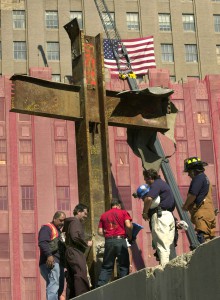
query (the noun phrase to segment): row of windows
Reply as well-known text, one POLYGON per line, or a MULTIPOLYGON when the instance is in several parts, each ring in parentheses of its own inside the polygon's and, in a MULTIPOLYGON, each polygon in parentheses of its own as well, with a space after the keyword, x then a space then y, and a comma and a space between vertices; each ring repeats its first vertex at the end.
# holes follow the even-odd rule
MULTIPOLYGON (((171 31, 172 29, 171 23, 171 19, 170 14, 159 14, 159 27, 160 31, 171 31)), ((194 15, 187 14, 183 14, 182 17, 183 27, 184 31, 195 31, 195 28, 194 15)))
MULTIPOLYGON (((19 143, 19 161, 20 165, 32 166, 31 165, 33 164, 32 155, 33 157, 32 148, 32 140, 20 140, 19 143)), ((68 165, 68 157, 67 140, 56 140, 55 143, 55 164, 58 165, 68 165)), ((0 165, 6 165, 7 161, 7 155, 6 140, 4 139, 0 139, 0 165)))
MULTIPOLYGON (((25 12, 24 10, 15 10, 12 12, 13 22, 13 28, 16 29, 25 29, 26 25, 25 26, 26 21, 25 12)), ((46 11, 45 14, 45 27, 48 29, 59 29, 58 12, 56 11, 46 11)), ((129 30, 139 31, 139 17, 138 13, 132 13, 130 12, 126 14, 127 24, 128 31, 129 30)), ((70 12, 70 19, 78 18, 79 27, 82 29, 83 27, 83 16, 82 12, 78 11, 74 11, 76 12, 70 12)), ((107 13, 103 12, 103 18, 107 17, 107 13)), ((114 13, 110 13, 113 20, 114 20, 114 13)), ((108 28, 109 24, 107 24, 108 28)))
MULTIPOLYGON (((58 42, 47 42, 47 57, 49 61, 59 61, 60 57, 60 53, 59 44, 58 42)), ((185 61, 188 62, 198 62, 198 58, 197 45, 195 44, 185 44, 185 61)), ((27 55, 26 42, 14 42, 14 59, 17 60, 26 60, 27 55)), ((162 62, 174 62, 174 56, 173 45, 171 44, 161 44, 161 56, 162 62)), ((220 63, 220 45, 216 45, 216 49, 217 63, 220 63)), ((60 81, 60 75, 58 74, 59 75, 54 75, 54 81, 60 81)), ((1 58, 1 53, 0 56, 1 58)))
MULTIPOLYGON (((27 49, 26 42, 24 41, 15 41, 17 42, 13 42, 13 56, 15 60, 26 60, 27 58, 27 49)), ((59 61, 60 59, 60 55, 59 42, 47 42, 47 59, 51 61, 59 61)), ((2 59, 1 50, 0 48, 0 59, 2 59)), ((0 47, 1 49, 1 44, 0 47)))
MULTIPOLYGON (((197 123, 200 124, 205 124, 209 125, 210 123, 210 113, 208 100, 198 100, 196 101, 197 111, 197 123)), ((184 100, 174 100, 176 106, 178 110, 178 112, 176 122, 177 125, 182 125, 186 124, 185 113, 184 100)))
MULTIPOLYGON (((23 258, 26 259, 35 259, 36 257, 36 238, 35 233, 24 233, 22 234, 23 252, 23 258)), ((10 257, 10 237, 8 233, 0 233, 0 259, 9 259, 10 257)))
MULTIPOLYGON (((35 277, 24 277, 24 293, 22 298, 28 300, 36 300, 37 298, 37 278, 35 277)), ((12 299, 12 295, 11 290, 12 290, 11 283, 11 278, 9 277, 0 277, 0 299, 3 300, 10 300, 12 299)))
MULTIPOLYGON (((58 15, 58 11, 45 11, 45 25, 47 29, 59 29, 58 15)), ((15 10, 12 12, 13 16, 13 29, 25 29, 25 10, 15 10)), ((128 30, 139 31, 139 14, 132 12, 126 13, 127 26, 128 30)), ((159 16, 159 29, 162 31, 171 31, 172 28, 170 14, 164 13, 166 14, 160 13, 159 16)), ((195 31, 195 22, 193 14, 182 14, 183 27, 185 31, 195 31)), ((70 12, 70 19, 77 18, 81 29, 83 28, 83 17, 82 12, 78 11, 74 12, 70 12)), ((214 15, 214 24, 215 32, 220 32, 220 15, 214 15)), ((109 30, 112 26, 112 22, 107 21, 109 20, 107 13, 103 12, 103 17, 106 21, 106 25, 109 30)), ((110 13, 113 23, 114 21, 114 14, 113 12, 110 13)))
MULTIPOLYGON (((158 17, 159 17, 159 27, 160 31, 171 31, 172 29, 171 21, 171 17, 169 13, 160 13, 158 17)), ((189 31, 194 32, 195 30, 195 22, 194 15, 192 14, 182 14, 182 19, 183 27, 184 31, 191 32, 189 31)), ((220 32, 220 15, 213 15, 214 19, 214 28, 215 32, 220 32)))
MULTIPOLYGON (((25 29, 26 25, 26 20, 25 11, 23 10, 16 10, 12 11, 13 24, 13 28, 16 29, 25 29)), ((47 29, 58 29, 59 25, 58 18, 58 12, 56 11, 46 11, 45 14, 45 25, 47 29)), ((83 27, 82 18, 82 12, 70 12, 70 19, 78 18, 78 21, 81 29, 83 27)))
MULTIPOLYGON (((32 186, 22 186, 21 189, 21 209, 25 211, 33 211, 35 207, 34 187, 32 186)), ((70 191, 68 186, 58 186, 60 187, 56 187, 57 199, 57 210, 68 211, 70 210, 70 191)), ((0 210, 3 211, 7 211, 8 209, 8 190, 7 186, 0 186, 0 210)))
MULTIPOLYGON (((174 56, 173 45, 171 44, 161 44, 161 48, 162 62, 174 62, 174 56)), ((188 62, 198 62, 198 56, 197 49, 197 45, 193 44, 188 44, 186 45, 185 46, 185 61, 188 62)))
MULTIPOLYGON (((188 62, 198 62, 198 54, 197 45, 195 44, 186 44, 184 45, 185 49, 185 61, 188 62)), ((162 62, 174 62, 174 53, 173 44, 161 44, 161 56, 162 62)), ((220 64, 220 45, 216 45, 216 53, 217 63, 220 64)))

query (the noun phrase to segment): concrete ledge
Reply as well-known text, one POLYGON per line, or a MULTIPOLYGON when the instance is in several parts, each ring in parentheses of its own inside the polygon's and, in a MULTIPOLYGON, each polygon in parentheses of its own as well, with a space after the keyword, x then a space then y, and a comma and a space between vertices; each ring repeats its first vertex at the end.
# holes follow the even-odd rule
POLYGON ((142 300, 146 299, 163 300, 216 300, 220 299, 220 236, 211 241, 200 246, 195 250, 193 251, 178 257, 169 262, 164 269, 159 266, 152 268, 147 268, 111 283, 76 298, 78 299, 85 300, 142 300))

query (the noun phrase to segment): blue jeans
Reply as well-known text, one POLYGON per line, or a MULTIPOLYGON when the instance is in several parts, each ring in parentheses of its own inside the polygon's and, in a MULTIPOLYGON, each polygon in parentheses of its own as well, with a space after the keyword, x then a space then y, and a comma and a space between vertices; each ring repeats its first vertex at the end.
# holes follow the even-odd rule
POLYGON ((105 242, 105 248, 103 262, 97 285, 97 287, 99 287, 109 282, 109 280, 112 274, 113 268, 114 270, 115 259, 117 258, 119 274, 120 279, 121 278, 129 274, 129 256, 128 251, 127 244, 125 239, 106 239, 105 242))
POLYGON ((43 278, 45 279, 46 283, 46 299, 49 300, 56 300, 60 299, 58 297, 62 294, 64 287, 64 268, 60 265, 57 263, 56 262, 53 269, 48 268, 45 264, 40 265, 40 272, 43 278))

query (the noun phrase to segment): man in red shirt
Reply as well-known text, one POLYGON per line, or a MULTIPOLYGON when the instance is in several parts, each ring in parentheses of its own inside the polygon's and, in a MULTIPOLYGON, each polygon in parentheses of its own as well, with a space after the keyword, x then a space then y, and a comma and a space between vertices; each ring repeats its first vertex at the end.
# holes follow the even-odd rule
POLYGON ((126 238, 130 241, 132 240, 132 220, 128 212, 121 208, 121 203, 117 198, 111 202, 111 209, 101 215, 98 228, 98 234, 105 237, 105 248, 103 262, 97 285, 99 287, 109 282, 112 272, 114 268, 115 259, 117 258, 119 274, 120 278, 128 275, 129 271, 129 256, 126 238))

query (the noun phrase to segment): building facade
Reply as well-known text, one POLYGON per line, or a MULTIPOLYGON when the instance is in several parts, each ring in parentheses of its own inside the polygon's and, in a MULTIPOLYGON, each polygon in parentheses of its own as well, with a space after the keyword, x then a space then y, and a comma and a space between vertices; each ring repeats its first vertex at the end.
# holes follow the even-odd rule
MULTIPOLYGON (((202 79, 208 74, 218 74, 220 70, 220 45, 219 41, 220 27, 220 0, 203 0, 202 5, 200 0, 159 0, 155 1, 135 0, 106 0, 107 5, 122 38, 132 38, 145 37, 150 35, 154 36, 156 62, 158 68, 164 68, 169 70, 172 81, 186 80, 188 76, 202 79)), ((52 68, 53 79, 65 81, 66 76, 71 75, 69 39, 63 27, 67 23, 73 18, 77 17, 80 25, 84 30, 86 35, 94 36, 104 31, 93 0, 42 0, 36 1, 20 0, 1 0, 1 55, 0 74, 12 74, 17 73, 28 74, 30 67, 41 67, 46 65, 39 48, 44 50, 48 65, 52 68)))
MULTIPOLYGON (((50 221, 56 210, 64 210, 69 217, 78 201, 75 134, 74 122, 10 113, 11 89, 10 76, 14 74, 24 74, 45 79, 69 83, 71 73, 71 60, 70 41, 63 27, 72 18, 77 17, 80 25, 87 35, 94 36, 103 31, 94 2, 90 0, 32 0, 20 1, 1 0, 0 59, 0 155, 0 299, 45 300, 45 285, 40 276, 38 269, 38 259, 37 234, 41 225, 50 221)), ((171 156, 170 163, 184 200, 185 199, 190 180, 183 172, 183 160, 187 157, 197 155, 209 163, 206 172, 212 182, 215 207, 219 208, 220 183, 219 179, 220 161, 219 119, 220 99, 220 44, 219 40, 220 28, 220 1, 202 0, 189 1, 173 0, 150 1, 142 0, 106 0, 107 4, 122 38, 134 38, 154 35, 154 40, 157 69, 151 69, 148 74, 138 80, 140 87, 153 86, 162 86, 174 89, 172 100, 179 110, 175 130, 177 149, 175 153, 173 143, 160 135, 161 141, 166 154, 171 156)), ((113 196, 119 195, 135 221, 142 224, 144 228, 140 234, 137 243, 133 248, 135 270, 156 264, 151 245, 151 235, 148 225, 141 219, 142 203, 130 196, 143 181, 141 161, 132 153, 126 142, 126 130, 123 128, 109 127, 110 156, 112 173, 113 196)), ((181 231, 177 250, 178 254, 189 251, 189 245, 185 234, 181 231)), ((124 89, 121 81, 106 77, 106 89, 120 90, 124 89)))

